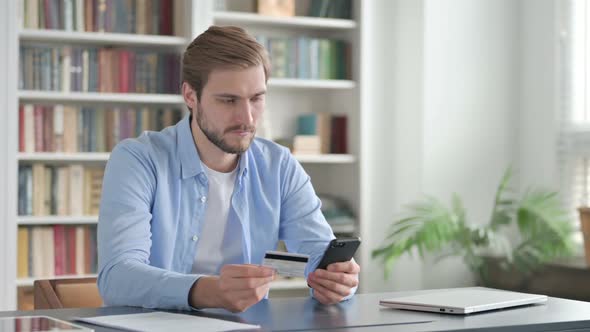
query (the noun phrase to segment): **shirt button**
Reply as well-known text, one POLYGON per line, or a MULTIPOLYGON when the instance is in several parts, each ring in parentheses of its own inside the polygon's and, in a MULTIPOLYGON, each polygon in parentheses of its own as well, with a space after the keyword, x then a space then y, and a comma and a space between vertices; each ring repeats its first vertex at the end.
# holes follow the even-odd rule
POLYGON ((195 234, 192 238, 192 239, 195 243, 198 239, 198 236, 196 235, 195 234))
POLYGON ((207 199, 206 196, 202 196, 200 199, 202 203, 205 203, 207 199))

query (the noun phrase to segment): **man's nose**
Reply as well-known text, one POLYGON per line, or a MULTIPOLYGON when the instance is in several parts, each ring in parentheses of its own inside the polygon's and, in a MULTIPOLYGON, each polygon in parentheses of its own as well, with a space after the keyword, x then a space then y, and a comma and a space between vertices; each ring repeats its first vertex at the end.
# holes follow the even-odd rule
POLYGON ((238 115, 240 122, 246 124, 250 124, 253 122, 253 118, 252 114, 253 108, 249 100, 246 100, 241 106, 239 110, 238 115))

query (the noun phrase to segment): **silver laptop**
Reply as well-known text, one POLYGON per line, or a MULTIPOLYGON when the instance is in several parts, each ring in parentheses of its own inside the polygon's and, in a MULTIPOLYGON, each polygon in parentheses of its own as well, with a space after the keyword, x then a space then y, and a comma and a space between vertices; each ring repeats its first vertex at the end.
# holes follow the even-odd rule
POLYGON ((380 305, 391 308, 435 312, 453 314, 467 314, 484 311, 547 302, 547 296, 543 295, 530 294, 483 288, 463 288, 432 290, 416 295, 384 299, 380 301, 380 305))

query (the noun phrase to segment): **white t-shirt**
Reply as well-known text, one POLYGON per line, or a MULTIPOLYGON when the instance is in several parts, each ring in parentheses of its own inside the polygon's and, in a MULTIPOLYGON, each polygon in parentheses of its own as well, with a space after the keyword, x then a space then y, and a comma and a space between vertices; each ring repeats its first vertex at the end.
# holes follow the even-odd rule
POLYGON ((226 229, 233 191, 238 167, 228 173, 224 173, 213 170, 202 164, 206 172, 208 180, 208 195, 206 198, 206 206, 204 219, 197 245, 197 251, 192 269, 192 274, 218 275, 222 266, 228 262, 234 262, 239 261, 242 256, 242 249, 240 243, 231 243, 223 247, 223 241, 226 229))

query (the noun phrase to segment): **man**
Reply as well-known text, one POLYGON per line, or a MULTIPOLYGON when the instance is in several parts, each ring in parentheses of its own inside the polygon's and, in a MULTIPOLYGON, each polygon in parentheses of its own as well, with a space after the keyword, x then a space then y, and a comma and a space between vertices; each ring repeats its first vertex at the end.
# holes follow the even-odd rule
POLYGON ((320 211, 320 202, 313 189, 308 176, 287 150, 272 142, 254 137, 257 121, 264 111, 266 87, 270 64, 264 48, 242 29, 234 27, 211 27, 192 42, 183 54, 182 93, 190 114, 176 125, 157 132, 147 132, 136 139, 125 140, 116 146, 106 167, 98 227, 99 266, 98 287, 106 304, 181 309, 219 307, 235 312, 243 311, 266 296, 275 274, 271 268, 260 266, 266 251, 275 249, 279 240, 283 240, 289 251, 311 255, 305 272, 314 297, 323 304, 337 303, 352 295, 356 289, 360 267, 353 261, 333 264, 326 270, 314 270, 334 235, 320 211))

